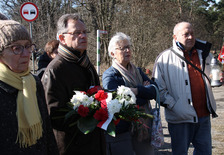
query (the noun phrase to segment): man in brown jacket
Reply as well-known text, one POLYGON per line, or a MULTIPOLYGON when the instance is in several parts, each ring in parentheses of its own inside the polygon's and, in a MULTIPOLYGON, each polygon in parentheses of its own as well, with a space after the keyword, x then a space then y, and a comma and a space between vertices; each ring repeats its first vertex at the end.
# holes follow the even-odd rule
POLYGON ((77 14, 66 14, 61 17, 58 21, 58 36, 60 43, 58 49, 58 54, 51 62, 46 69, 44 74, 42 78, 42 82, 44 86, 45 91, 46 99, 48 106, 54 132, 57 142, 59 148, 60 154, 73 155, 105 155, 105 146, 103 133, 101 129, 97 128, 92 132, 86 135, 85 135, 78 129, 76 125, 72 127, 69 126, 74 120, 65 121, 64 119, 53 119, 59 116, 59 117, 64 115, 65 113, 57 111, 60 108, 67 107, 66 103, 70 101, 70 100, 74 94, 74 90, 87 91, 90 86, 99 85, 99 79, 97 75, 96 71, 94 67, 89 60, 86 52, 87 46, 87 33, 86 26, 77 14))

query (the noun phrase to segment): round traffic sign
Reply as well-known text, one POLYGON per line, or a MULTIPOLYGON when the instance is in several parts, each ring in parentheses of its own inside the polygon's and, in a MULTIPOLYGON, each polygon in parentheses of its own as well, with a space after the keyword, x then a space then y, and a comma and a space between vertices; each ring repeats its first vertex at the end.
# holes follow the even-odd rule
POLYGON ((31 2, 27 2, 23 4, 20 9, 20 13, 23 19, 29 22, 31 22, 35 20, 38 16, 39 13, 38 10, 37 6, 33 3, 31 2))

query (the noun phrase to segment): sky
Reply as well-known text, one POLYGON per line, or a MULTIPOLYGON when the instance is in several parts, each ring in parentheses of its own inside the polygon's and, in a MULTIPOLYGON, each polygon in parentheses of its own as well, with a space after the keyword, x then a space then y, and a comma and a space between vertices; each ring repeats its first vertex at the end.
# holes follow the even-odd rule
MULTIPOLYGON (((4 13, 4 10, 3 12, 2 7, 0 7, 0 12, 3 13, 4 13)), ((215 0, 217 4, 220 0, 215 0)))

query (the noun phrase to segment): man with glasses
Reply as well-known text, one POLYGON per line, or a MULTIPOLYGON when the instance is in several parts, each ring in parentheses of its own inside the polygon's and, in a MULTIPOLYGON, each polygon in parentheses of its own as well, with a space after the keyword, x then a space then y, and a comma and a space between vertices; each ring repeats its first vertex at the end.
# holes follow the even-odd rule
POLYGON ((51 62, 46 69, 44 74, 42 78, 42 82, 44 86, 46 96, 46 100, 48 105, 50 115, 52 119, 52 124, 57 142, 59 148, 60 154, 95 155, 101 155, 105 154, 104 140, 103 131, 99 128, 97 128, 92 132, 86 135, 83 134, 77 127, 77 125, 71 126, 69 125, 75 121, 73 120, 69 120, 65 121, 64 118, 60 119, 55 119, 53 118, 64 116, 66 113, 57 111, 60 108, 66 107, 68 103, 74 94, 74 90, 88 91, 89 86, 100 85, 98 76, 94 67, 91 63, 87 55, 87 33, 86 26, 77 14, 65 14, 59 18, 57 25, 58 31, 57 30, 59 41, 58 54, 51 62))

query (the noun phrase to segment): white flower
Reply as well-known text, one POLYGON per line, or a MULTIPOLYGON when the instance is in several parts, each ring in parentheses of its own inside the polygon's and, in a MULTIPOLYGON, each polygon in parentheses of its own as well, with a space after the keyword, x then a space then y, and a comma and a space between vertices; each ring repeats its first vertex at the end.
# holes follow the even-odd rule
POLYGON ((93 96, 89 97, 85 94, 84 93, 79 91, 75 91, 76 94, 74 95, 73 96, 71 100, 70 101, 74 106, 73 105, 73 109, 75 109, 81 105, 82 103, 82 105, 87 107, 88 106, 93 102, 94 98, 92 97, 93 96))
POLYGON ((126 87, 122 85, 123 86, 119 86, 117 90, 117 94, 120 96, 119 101, 122 105, 124 102, 125 106, 126 106, 130 104, 136 104, 136 98, 134 94, 129 87, 126 87))
POLYGON ((82 104, 78 101, 74 103, 73 101, 73 109, 76 110, 76 108, 77 108, 82 104))
POLYGON ((115 100, 109 100, 111 101, 107 102, 107 107, 108 111, 110 114, 114 114, 120 112, 120 110, 122 107, 122 106, 117 99, 113 99, 115 100))

